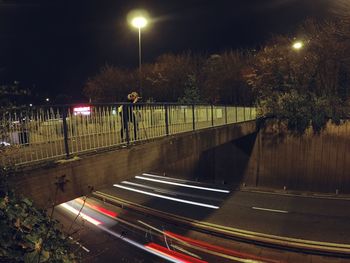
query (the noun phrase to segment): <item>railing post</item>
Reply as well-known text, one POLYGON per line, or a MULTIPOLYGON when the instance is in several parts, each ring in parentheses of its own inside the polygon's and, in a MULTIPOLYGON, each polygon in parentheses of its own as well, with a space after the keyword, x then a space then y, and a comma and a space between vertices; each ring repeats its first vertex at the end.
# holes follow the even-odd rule
POLYGON ((164 105, 165 111, 165 128, 166 134, 168 137, 169 133, 169 125, 168 110, 168 105, 166 104, 164 105))
POLYGON ((227 105, 225 105, 225 124, 229 123, 228 122, 227 113, 227 105))
POLYGON ((68 159, 70 156, 68 141, 68 134, 67 117, 68 110, 65 106, 63 109, 62 115, 63 125, 64 144, 66 157, 68 159))
POLYGON ((235 106, 235 121, 237 124, 238 120, 238 108, 239 107, 235 106))
POLYGON ((192 108, 192 114, 193 126, 193 130, 195 130, 195 106, 193 103, 192 108))
POLYGON ((126 128, 126 140, 128 146, 130 144, 130 140, 129 125, 129 121, 134 120, 132 121, 136 121, 132 118, 134 118, 133 113, 133 109, 130 104, 127 104, 123 106, 126 106, 126 109, 127 119, 123 121, 126 121, 126 124, 124 124, 126 128))
POLYGON ((214 109, 212 108, 214 108, 212 104, 211 105, 211 116, 212 128, 214 125, 214 109))
POLYGON ((246 112, 245 108, 247 107, 243 107, 243 118, 245 122, 246 120, 246 112))

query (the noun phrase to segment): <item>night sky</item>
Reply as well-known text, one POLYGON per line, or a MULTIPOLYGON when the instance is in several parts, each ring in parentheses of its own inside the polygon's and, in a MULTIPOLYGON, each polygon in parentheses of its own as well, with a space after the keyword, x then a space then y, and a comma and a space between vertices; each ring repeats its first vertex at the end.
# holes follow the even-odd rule
POLYGON ((156 57, 164 53, 178 53, 189 50, 197 52, 215 53, 226 49, 258 47, 274 34, 291 34, 306 17, 324 16, 331 7, 331 2, 336 0, 229 0, 225 1, 215 0, 182 0, 172 1, 168 0, 154 1, 83 0, 58 1, 54 0, 0 0, 0 84, 11 83, 16 80, 21 82, 24 86, 34 88, 35 92, 45 95, 54 96, 60 93, 72 94, 77 99, 81 97, 81 90, 88 77, 95 75, 105 63, 126 68, 133 68, 138 66, 138 34, 126 22, 127 13, 133 8, 144 8, 149 12, 154 21, 142 34, 143 62, 153 62, 156 57))

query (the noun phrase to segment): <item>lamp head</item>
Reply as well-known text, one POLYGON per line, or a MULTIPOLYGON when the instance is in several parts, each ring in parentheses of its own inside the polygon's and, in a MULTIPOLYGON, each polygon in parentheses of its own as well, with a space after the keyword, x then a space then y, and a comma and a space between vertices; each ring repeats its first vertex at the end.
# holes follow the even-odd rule
POLYGON ((303 43, 300 41, 298 41, 294 43, 293 44, 292 46, 294 48, 292 49, 299 50, 303 47, 303 43))
POLYGON ((142 9, 133 9, 135 10, 131 10, 127 15, 127 20, 128 24, 134 28, 140 29, 145 27, 152 21, 149 14, 146 10, 142 9))
POLYGON ((134 17, 131 22, 132 26, 136 27, 137 28, 144 28, 147 24, 148 22, 146 18, 141 16, 136 16, 138 17, 134 17))

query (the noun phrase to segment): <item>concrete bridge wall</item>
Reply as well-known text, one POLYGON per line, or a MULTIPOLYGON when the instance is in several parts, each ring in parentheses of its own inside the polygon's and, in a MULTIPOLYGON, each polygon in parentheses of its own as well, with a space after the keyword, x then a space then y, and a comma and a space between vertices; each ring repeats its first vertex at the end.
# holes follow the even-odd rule
MULTIPOLYGON (((33 199, 38 206, 45 207, 51 206, 55 199, 57 203, 61 203, 83 195, 89 194, 91 190, 98 190, 120 181, 125 180, 140 173, 150 171, 168 171, 179 174, 200 176, 201 171, 205 170, 199 163, 206 163, 206 160, 212 159, 210 149, 214 149, 255 132, 256 128, 255 121, 246 122, 206 129, 158 139, 152 141, 110 151, 93 154, 84 156, 80 159, 70 161, 59 164, 51 164, 22 172, 11 181, 17 191, 33 199)), ((207 172, 204 176, 211 174, 207 172)))

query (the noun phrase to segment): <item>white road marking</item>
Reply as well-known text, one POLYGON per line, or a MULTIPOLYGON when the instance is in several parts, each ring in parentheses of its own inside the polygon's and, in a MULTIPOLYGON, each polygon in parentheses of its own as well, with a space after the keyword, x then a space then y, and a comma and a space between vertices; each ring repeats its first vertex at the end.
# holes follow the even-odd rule
POLYGON ((80 243, 79 242, 74 240, 70 235, 69 238, 69 239, 76 243, 78 245, 84 250, 89 253, 91 251, 88 249, 80 243))
POLYGON ((252 207, 252 209, 266 211, 281 213, 288 213, 288 211, 282 210, 271 209, 258 207, 252 207))
POLYGON ((190 188, 198 189, 203 190, 218 192, 226 193, 230 193, 230 191, 221 189, 205 187, 197 186, 186 184, 179 183, 166 181, 161 180, 157 179, 149 178, 141 176, 135 176, 135 178, 143 180, 155 182, 172 185, 185 187, 190 188))

